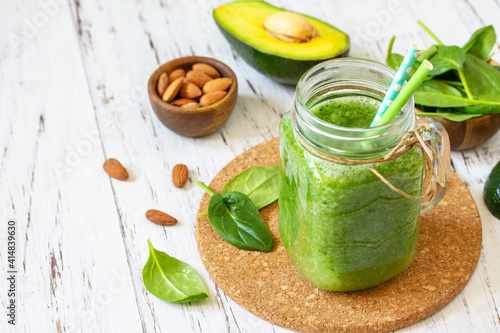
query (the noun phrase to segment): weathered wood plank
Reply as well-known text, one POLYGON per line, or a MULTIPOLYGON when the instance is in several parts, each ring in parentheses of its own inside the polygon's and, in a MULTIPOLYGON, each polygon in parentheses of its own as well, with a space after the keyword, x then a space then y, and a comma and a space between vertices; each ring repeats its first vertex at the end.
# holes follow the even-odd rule
MULTIPOLYGON (((16 332, 45 332, 94 331, 97 325, 108 331, 142 330, 119 227, 117 214, 108 177, 101 170, 103 155, 99 137, 90 140, 85 133, 98 133, 78 43, 67 5, 61 5, 50 15, 35 1, 19 3, 10 1, 0 4, 2 14, 2 37, 7 33, 23 34, 25 19, 37 25, 31 36, 24 38, 20 44, 8 44, 2 50, 0 87, 1 101, 2 146, 0 200, 2 204, 2 220, 11 217, 17 218, 18 303, 16 332), (129 304, 124 309, 120 304, 129 304)), ((4 285, 5 242, 0 251, 2 263, 2 306, 5 302, 4 285)), ((1 319, 0 332, 8 331, 6 320, 1 319)), ((4 230, 6 219, 0 224, 4 230)))

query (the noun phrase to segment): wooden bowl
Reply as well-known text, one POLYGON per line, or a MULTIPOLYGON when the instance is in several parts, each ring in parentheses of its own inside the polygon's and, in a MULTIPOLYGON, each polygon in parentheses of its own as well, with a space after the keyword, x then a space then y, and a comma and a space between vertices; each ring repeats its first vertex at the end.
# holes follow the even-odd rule
POLYGON ((220 128, 227 120, 231 115, 236 103, 238 86, 237 79, 234 73, 228 66, 221 62, 212 58, 193 56, 175 59, 160 66, 151 76, 148 83, 148 92, 151 105, 156 115, 165 126, 174 132, 183 136, 192 137, 198 137, 205 136, 214 132, 220 128), (217 69, 222 77, 228 77, 232 79, 232 83, 225 97, 219 101, 211 105, 193 109, 184 109, 165 102, 161 98, 157 92, 157 83, 159 78, 162 73, 169 73, 175 69, 182 68, 187 72, 196 63, 205 63, 217 69))
MULTIPOLYGON (((463 122, 455 122, 437 117, 436 118, 445 128, 447 130, 450 140, 451 149, 455 151, 459 151, 477 147, 495 135, 500 128, 500 114, 489 114, 479 117, 470 119, 463 122)), ((417 114, 422 111, 416 108, 415 108, 417 114)))
POLYGON ((437 118, 441 124, 445 127, 449 135, 451 148, 452 150, 459 151, 477 147, 495 135, 500 128, 500 114, 489 114, 479 117, 470 119, 463 122, 455 122, 440 118, 437 118))

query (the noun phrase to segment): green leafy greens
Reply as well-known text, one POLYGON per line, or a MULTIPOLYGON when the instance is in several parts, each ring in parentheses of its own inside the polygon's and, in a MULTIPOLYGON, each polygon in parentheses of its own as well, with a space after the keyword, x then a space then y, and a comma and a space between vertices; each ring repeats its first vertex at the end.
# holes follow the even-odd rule
POLYGON ((417 115, 422 116, 437 117, 446 119, 451 121, 458 122, 464 121, 473 118, 482 116, 482 114, 467 114, 448 112, 421 112, 417 115))
POLYGON ((487 60, 496 42, 496 34, 494 29, 491 25, 481 28, 475 32, 473 34, 467 43, 463 47, 464 51, 477 57, 483 60, 487 60))
POLYGON ((226 184, 221 193, 223 196, 232 191, 241 192, 249 197, 258 209, 260 209, 270 204, 278 199, 279 189, 278 185, 279 167, 275 165, 274 166, 262 167, 253 167, 246 170, 239 174, 226 184))
POLYGON ((208 291, 200 278, 190 265, 155 249, 150 240, 148 240, 149 252, 149 257, 143 269, 143 281, 146 288, 150 293, 163 300, 174 303, 184 303, 203 299, 208 297, 208 291))
MULTIPOLYGON (((259 210, 277 200, 279 192, 278 180, 279 174, 279 167, 274 165, 275 166, 261 167, 260 166, 252 167, 242 172, 236 176, 225 185, 221 193, 223 196, 228 193, 233 191, 242 193, 248 196, 259 210)), ((206 216, 208 213, 202 213, 197 216, 206 216)))
MULTIPOLYGON (((419 20, 419 24, 437 43, 421 53, 409 75, 411 77, 420 63, 425 59, 430 60, 434 67, 427 79, 414 94, 416 106, 426 112, 422 115, 439 117, 453 121, 463 121, 491 113, 500 113, 500 71, 494 66, 487 63, 491 56, 491 52, 496 42, 496 34, 492 26, 487 26, 477 30, 463 47, 453 46, 446 46, 419 20)), ((387 65, 397 70, 403 60, 403 56, 392 52, 395 39, 394 35, 389 44, 386 60, 387 65)))
POLYGON ((211 197, 208 210, 208 218, 211 224, 220 237, 229 243, 238 248, 246 250, 257 250, 267 252, 273 251, 274 246, 274 241, 273 236, 262 219, 256 206, 249 197, 242 193, 233 191, 229 192, 224 195, 214 192, 202 182, 198 182, 198 185, 204 189, 211 197))

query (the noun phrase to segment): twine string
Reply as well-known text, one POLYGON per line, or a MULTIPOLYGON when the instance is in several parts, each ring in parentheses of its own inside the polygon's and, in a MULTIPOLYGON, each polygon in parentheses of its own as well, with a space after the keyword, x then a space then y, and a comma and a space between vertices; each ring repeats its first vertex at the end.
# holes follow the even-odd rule
POLYGON ((437 191, 437 183, 443 187, 446 185, 446 180, 447 176, 440 157, 434 148, 422 138, 420 132, 429 130, 428 126, 421 125, 406 133, 394 149, 384 156, 366 160, 356 160, 329 155, 314 148, 304 141, 300 136, 295 135, 299 142, 308 150, 314 154, 326 160, 336 163, 348 165, 353 165, 372 164, 391 161, 400 157, 410 150, 416 147, 420 149, 424 157, 424 173, 422 189, 422 195, 417 197, 406 193, 393 185, 373 167, 369 165, 368 169, 393 191, 409 199, 415 200, 426 199, 426 203, 433 200, 437 191), (437 162, 441 175, 437 174, 434 168, 434 161, 437 162), (436 179, 435 183, 432 179, 436 179))

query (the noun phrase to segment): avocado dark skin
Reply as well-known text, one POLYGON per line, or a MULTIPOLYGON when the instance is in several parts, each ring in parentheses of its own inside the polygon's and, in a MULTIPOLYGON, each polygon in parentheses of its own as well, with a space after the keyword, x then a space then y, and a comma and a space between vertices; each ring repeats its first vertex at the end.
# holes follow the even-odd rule
POLYGON ((487 207, 494 216, 498 219, 500 219, 500 160, 493 169, 490 174, 486 182, 485 183, 483 197, 484 195, 484 200, 487 207))
MULTIPOLYGON (((254 48, 249 47, 229 33, 224 29, 219 26, 220 30, 224 36, 241 57, 251 66, 263 74, 281 83, 289 85, 295 85, 303 74, 310 68, 328 59, 317 60, 301 61, 293 59, 278 58, 274 55, 262 52, 254 48), (287 68, 287 71, 277 71, 276 68, 287 68)), ((337 56, 338 57, 346 57, 349 53, 349 49, 337 56)))

